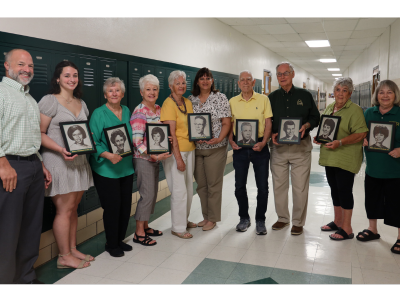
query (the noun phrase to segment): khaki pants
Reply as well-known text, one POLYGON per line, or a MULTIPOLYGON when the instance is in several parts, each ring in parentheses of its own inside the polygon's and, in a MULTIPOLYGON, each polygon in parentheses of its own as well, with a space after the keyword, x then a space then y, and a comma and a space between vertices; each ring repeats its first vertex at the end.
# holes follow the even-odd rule
POLYGON ((289 166, 291 175, 293 202, 292 221, 292 225, 297 226, 304 226, 307 212, 308 197, 311 162, 311 157, 312 145, 310 135, 298 145, 282 144, 278 146, 270 143, 271 161, 271 169, 275 202, 275 206, 278 217, 278 221, 286 223, 290 223, 290 215, 288 207, 289 173, 289 166))
POLYGON ((222 195, 223 179, 227 155, 227 145, 219 148, 202 150, 196 149, 195 152, 195 167, 194 176, 197 183, 197 192, 200 198, 202 210, 203 218, 212 222, 217 222, 221 221, 221 213, 222 195))

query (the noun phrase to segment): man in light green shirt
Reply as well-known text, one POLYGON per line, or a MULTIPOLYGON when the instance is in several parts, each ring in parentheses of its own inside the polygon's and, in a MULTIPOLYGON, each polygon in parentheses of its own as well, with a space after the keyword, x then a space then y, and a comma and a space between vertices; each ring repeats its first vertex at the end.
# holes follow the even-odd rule
POLYGON ((2 261, 0 271, 0 284, 21 283, 38 283, 33 266, 38 257, 41 231, 44 197, 44 191, 51 182, 51 175, 41 162, 41 157, 38 152, 41 143, 40 120, 40 114, 36 101, 30 96, 28 84, 33 77, 33 61, 31 56, 27 51, 20 49, 13 49, 5 55, 5 63, 6 75, 0 84, 0 256, 2 261))

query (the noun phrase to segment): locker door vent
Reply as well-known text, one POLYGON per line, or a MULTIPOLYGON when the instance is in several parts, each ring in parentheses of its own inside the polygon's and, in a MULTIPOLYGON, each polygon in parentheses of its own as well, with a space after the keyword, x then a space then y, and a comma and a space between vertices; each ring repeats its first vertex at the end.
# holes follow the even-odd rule
POLYGON ((94 74, 94 69, 92 68, 84 68, 84 73, 83 71, 84 78, 83 82, 84 86, 93 86, 95 85, 94 74))
POLYGON ((41 64, 35 63, 34 68, 34 76, 32 80, 31 84, 46 85, 48 84, 47 79, 48 81, 48 75, 47 77, 48 69, 48 65, 46 64, 41 64))

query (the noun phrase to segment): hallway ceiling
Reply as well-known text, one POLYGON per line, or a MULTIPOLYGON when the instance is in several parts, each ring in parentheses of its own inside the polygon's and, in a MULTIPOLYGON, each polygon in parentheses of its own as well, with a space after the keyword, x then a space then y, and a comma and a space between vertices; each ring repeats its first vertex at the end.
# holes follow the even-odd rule
POLYGON ((397 19, 395 18, 219 18, 220 21, 228 25, 257 42, 271 51, 276 53, 289 61, 305 70, 321 80, 331 84, 334 78, 331 74, 341 73, 345 71, 352 62, 366 49, 397 19), (310 40, 329 40, 330 47, 311 48, 304 42, 310 40), (324 58, 334 58, 338 61, 335 63, 322 63, 318 60, 324 58), (326 68, 340 68, 340 71, 331 72, 326 68))

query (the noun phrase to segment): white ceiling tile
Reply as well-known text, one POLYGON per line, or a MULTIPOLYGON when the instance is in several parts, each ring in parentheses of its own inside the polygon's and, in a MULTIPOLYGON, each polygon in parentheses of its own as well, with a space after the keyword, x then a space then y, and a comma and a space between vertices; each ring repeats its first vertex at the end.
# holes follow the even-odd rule
POLYGON ((343 46, 347 45, 348 39, 331 39, 329 40, 332 48, 332 46, 343 46))
POLYGON ((339 21, 323 21, 323 26, 326 32, 345 31, 350 31, 354 30, 358 22, 358 20, 341 20, 339 21))
POLYGON ((326 40, 327 38, 326 34, 324 33, 305 33, 303 34, 299 34, 301 38, 305 41, 314 40, 326 40))
POLYGON ((254 19, 248 18, 218 18, 220 21, 226 24, 231 25, 253 25, 257 24, 252 20, 254 19))
POLYGON ((289 48, 282 47, 269 47, 267 48, 274 52, 279 53, 290 53, 293 52, 287 49, 289 48))
POLYGON ((358 23, 357 28, 356 26, 355 30, 364 30, 376 28, 385 28, 392 24, 396 19, 397 18, 371 18, 367 19, 361 19, 358 23))
POLYGON ((303 41, 301 37, 296 33, 294 34, 288 34, 274 35, 278 40, 279 41, 285 41, 292 42, 299 41, 303 41))
POLYGON ((259 25, 260 28, 271 34, 289 34, 296 33, 293 29, 289 24, 278 24, 274 25, 259 25))
POLYGON ((288 47, 286 48, 291 50, 291 52, 297 53, 295 52, 302 53, 312 53, 312 52, 309 48, 297 47, 288 47))
POLYGON ((304 42, 282 42, 282 44, 286 47, 295 47, 308 48, 307 44, 304 42))
POLYGON ((334 51, 334 55, 337 57, 339 57, 342 53, 344 51, 334 51))
POLYGON ((286 20, 287 22, 292 24, 293 23, 310 23, 321 22, 322 19, 320 18, 286 18, 286 20))
POLYGON ((282 24, 287 24, 287 23, 286 19, 282 18, 252 18, 253 22, 258 25, 265 25, 282 24))
POLYGON ((334 51, 340 51, 344 50, 344 47, 346 46, 331 46, 331 49, 334 51))
POLYGON ((381 35, 387 28, 373 28, 375 29, 361 30, 356 30, 352 32, 351 38, 360 38, 371 37, 376 36, 377 37, 381 35))
POLYGON ((258 42, 262 45, 268 48, 269 47, 273 47, 277 48, 279 47, 284 48, 285 46, 280 42, 258 42))
POLYGON ((350 45, 346 46, 345 46, 344 50, 363 50, 369 46, 365 45, 353 45, 349 46, 350 45))
POLYGON ((358 55, 362 53, 362 50, 343 50, 342 55, 342 56, 351 55, 358 55))
POLYGON ((317 23, 301 23, 291 24, 291 27, 298 33, 307 33, 324 32, 324 29, 321 22, 317 23))
POLYGON ((319 47, 317 48, 310 48, 311 51, 315 53, 326 52, 332 53, 334 51, 330 48, 332 47, 319 47))
POLYGON ((302 53, 298 52, 300 53, 296 53, 299 57, 306 58, 316 59, 316 55, 313 53, 302 53))
POLYGON ((378 37, 366 37, 368 38, 355 39, 350 38, 347 44, 348 45, 369 45, 374 42, 377 38, 378 37))
POLYGON ((350 35, 351 37, 353 31, 333 31, 331 32, 326 32, 327 35, 329 39, 343 39, 350 38, 350 35))
POLYGON ((256 41, 263 42, 276 42, 277 40, 274 36, 267 34, 247 34, 249 35, 247 36, 256 41))
POLYGON ((333 21, 348 20, 357 20, 361 17, 324 17, 321 19, 324 19, 326 21, 333 21))
POLYGON ((240 26, 232 26, 232 28, 236 29, 236 30, 245 34, 267 34, 269 33, 259 27, 258 25, 242 25, 240 26))

